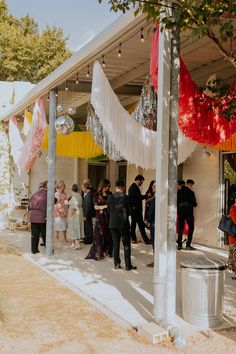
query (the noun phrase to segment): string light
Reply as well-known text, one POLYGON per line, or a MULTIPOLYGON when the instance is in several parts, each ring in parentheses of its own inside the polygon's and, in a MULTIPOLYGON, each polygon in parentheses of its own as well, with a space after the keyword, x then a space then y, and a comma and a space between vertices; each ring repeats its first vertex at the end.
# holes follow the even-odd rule
POLYGON ((141 42, 143 43, 145 41, 143 33, 143 28, 141 28, 141 42))
POLYGON ((49 94, 48 92, 47 101, 48 103, 50 99, 49 94))
POLYGON ((121 51, 121 42, 119 45, 118 57, 120 58, 122 54, 121 51))
POLYGON ((86 76, 89 77, 90 75, 89 65, 88 64, 88 68, 86 76))
POLYGON ((55 96, 58 97, 58 91, 56 89, 55 94, 55 96))
POLYGON ((104 55, 103 56, 102 67, 105 68, 106 66, 104 55))
POLYGON ((76 83, 78 86, 79 82, 79 77, 77 73, 76 83))
POLYGON ((69 89, 68 85, 67 84, 66 82, 65 91, 68 91, 69 89))

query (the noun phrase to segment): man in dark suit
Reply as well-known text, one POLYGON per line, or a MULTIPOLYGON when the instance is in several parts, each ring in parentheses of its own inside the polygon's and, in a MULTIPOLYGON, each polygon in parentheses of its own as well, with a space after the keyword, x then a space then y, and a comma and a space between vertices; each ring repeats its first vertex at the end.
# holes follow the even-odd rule
POLYGON ((194 186, 194 181, 190 179, 189 178, 186 182, 186 186, 182 186, 182 188, 178 190, 177 195, 177 208, 179 220, 178 244, 178 250, 182 250, 182 235, 183 235, 185 220, 187 223, 189 228, 186 246, 185 250, 195 250, 195 248, 191 246, 192 239, 194 230, 194 221, 193 208, 197 206, 196 197, 195 199, 195 194, 192 190, 193 184, 194 186))
POLYGON ((147 236, 145 230, 145 225, 143 220, 142 207, 142 200, 146 198, 146 196, 141 194, 140 187, 143 184, 144 178, 142 175, 137 175, 133 184, 129 187, 128 194, 129 198, 129 202, 131 206, 131 232, 132 242, 134 243, 138 243, 135 231, 136 229, 136 224, 138 224, 141 235, 143 239, 146 244, 150 244, 151 242, 147 236))
POLYGON ((120 240, 121 238, 123 243, 124 249, 124 254, 126 270, 131 271, 138 268, 131 264, 131 245, 130 230, 129 219, 128 219, 130 211, 129 202, 128 196, 124 194, 125 186, 123 181, 117 180, 115 187, 115 193, 108 196, 108 210, 110 214, 109 223, 109 227, 111 230, 113 242, 113 249, 114 261, 115 269, 121 269, 120 250, 120 240))
POLYGON ((82 187, 83 195, 83 211, 85 220, 84 222, 85 236, 84 243, 86 244, 90 244, 92 243, 93 233, 93 225, 92 220, 96 215, 93 199, 93 192, 91 184, 83 183, 82 187))

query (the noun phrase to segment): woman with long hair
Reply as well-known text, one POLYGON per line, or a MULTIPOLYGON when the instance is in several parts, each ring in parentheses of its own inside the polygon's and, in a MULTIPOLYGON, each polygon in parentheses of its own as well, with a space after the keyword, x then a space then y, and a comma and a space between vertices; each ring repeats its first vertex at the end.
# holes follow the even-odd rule
POLYGON ((108 196, 111 192, 109 191, 110 185, 110 181, 107 179, 103 179, 99 184, 96 195, 94 199, 94 205, 96 212, 96 222, 94 231, 93 236, 93 243, 87 256, 86 259, 102 260, 107 253, 112 257, 112 250, 113 246, 112 243, 112 239, 110 231, 108 227, 109 221, 109 217, 107 209, 107 200, 108 196))
POLYGON ((152 201, 155 197, 155 193, 153 187, 155 180, 152 180, 149 185, 148 190, 146 192, 145 196, 146 196, 145 201, 145 205, 144 222, 147 227, 148 227, 147 217, 149 208, 152 201))
POLYGON ((68 198, 65 192, 65 184, 63 180, 61 180, 56 186, 56 190, 55 195, 56 203, 54 207, 54 217, 55 215, 54 224, 54 230, 56 235, 56 239, 59 240, 59 233, 63 231, 64 240, 67 241, 66 237, 67 225, 68 205, 64 202, 66 202, 68 198))

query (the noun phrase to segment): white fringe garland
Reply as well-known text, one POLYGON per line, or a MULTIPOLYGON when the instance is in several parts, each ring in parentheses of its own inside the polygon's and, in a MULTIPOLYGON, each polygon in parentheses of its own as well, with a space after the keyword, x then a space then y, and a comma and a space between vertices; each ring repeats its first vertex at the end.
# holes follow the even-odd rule
MULTIPOLYGON (((129 163, 133 163, 143 168, 150 169, 155 169, 156 165, 156 160, 155 156, 156 152, 156 132, 148 129, 144 127, 133 119, 129 113, 124 109, 115 93, 112 89, 109 82, 106 77, 99 62, 95 62, 93 70, 93 75, 91 99, 91 103, 100 122, 104 130, 108 135, 111 141, 116 147, 120 155, 124 157, 129 163)), ((178 163, 182 163, 193 152, 197 145, 187 138, 179 134, 179 150, 178 163)))

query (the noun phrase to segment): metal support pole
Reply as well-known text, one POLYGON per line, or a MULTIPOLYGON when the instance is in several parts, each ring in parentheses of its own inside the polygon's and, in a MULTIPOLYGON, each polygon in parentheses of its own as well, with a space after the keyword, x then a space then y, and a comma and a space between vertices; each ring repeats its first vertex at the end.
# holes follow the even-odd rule
MULTIPOLYGON (((176 211, 176 191, 177 169, 177 142, 178 132, 177 128, 178 108, 178 85, 179 63, 176 42, 174 46, 173 38, 170 31, 164 29, 159 35, 158 79, 158 96, 157 129, 156 162, 156 178, 157 190, 156 194, 155 231, 154 283, 154 313, 155 321, 165 327, 172 326, 175 321, 175 313, 176 291, 175 287, 176 279, 176 247, 175 243, 176 211)), ((171 16, 170 8, 166 8, 164 16, 171 16)))
POLYGON ((46 239, 46 255, 49 256, 53 255, 54 251, 54 207, 55 185, 55 176, 56 154, 56 133, 55 129, 56 109, 56 99, 55 90, 51 90, 49 96, 50 100, 49 105, 49 135, 48 158, 48 181, 47 204, 47 216, 46 239))
POLYGON ((171 57, 170 80, 170 101, 169 124, 169 155, 168 194, 168 217, 167 240, 167 270, 168 268, 167 277, 167 308, 166 323, 174 323, 176 311, 176 226, 177 204, 177 189, 178 167, 177 163, 178 159, 178 127, 179 105, 179 80, 180 58, 180 43, 179 32, 177 29, 172 31, 171 36, 171 57))

